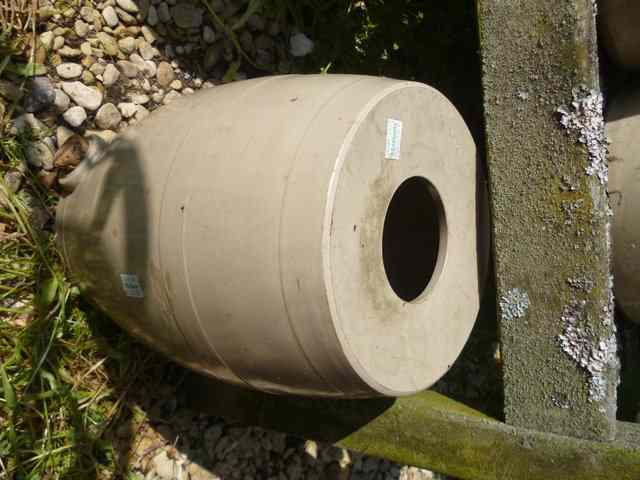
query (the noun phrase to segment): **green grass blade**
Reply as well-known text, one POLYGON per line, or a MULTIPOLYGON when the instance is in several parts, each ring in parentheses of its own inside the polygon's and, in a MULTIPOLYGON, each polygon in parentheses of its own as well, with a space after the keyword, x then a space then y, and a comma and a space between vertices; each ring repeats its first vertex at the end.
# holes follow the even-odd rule
POLYGON ((16 396, 13 388, 5 370, 3 363, 0 363, 0 378, 2 385, 5 404, 10 413, 14 414, 17 409, 17 405, 16 396))

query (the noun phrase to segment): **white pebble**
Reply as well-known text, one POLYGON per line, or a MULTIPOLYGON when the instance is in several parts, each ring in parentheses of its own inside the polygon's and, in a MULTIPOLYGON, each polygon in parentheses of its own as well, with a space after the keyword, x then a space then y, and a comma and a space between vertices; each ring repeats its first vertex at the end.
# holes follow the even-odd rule
POLYGON ((141 26, 141 31, 143 35, 145 40, 150 44, 152 44, 158 40, 158 37, 156 33, 149 27, 145 25, 141 26))
POLYGON ((298 33, 291 36, 290 41, 290 52, 293 56, 298 57, 302 57, 307 55, 311 53, 314 48, 314 44, 304 33, 298 33))
POLYGON ((62 88, 65 93, 71 97, 75 103, 89 110, 97 110, 100 105, 101 105, 103 97, 102 92, 94 88, 88 87, 78 81, 73 82, 62 82, 62 88))
POLYGON ((206 25, 205 26, 203 30, 203 39, 206 43, 210 44, 214 43, 215 39, 215 32, 210 26, 206 25))
POLYGON ((139 8, 133 0, 116 0, 117 5, 124 10, 130 13, 137 13, 139 12, 139 8))
POLYGON ((69 108, 70 104, 70 99, 68 95, 59 89, 55 89, 55 97, 54 104, 57 110, 61 113, 65 111, 69 108))
POLYGON ((68 128, 62 125, 56 129, 56 141, 59 148, 72 136, 74 135, 74 132, 68 128))
POLYGON ((53 43, 53 48, 54 50, 58 50, 62 48, 63 47, 65 42, 63 37, 62 36, 58 36, 54 38, 53 43))
POLYGON ((155 6, 151 5, 149 8, 147 15, 147 23, 152 26, 153 26, 157 25, 159 21, 158 14, 157 10, 156 10, 155 6))
POLYGON ((96 125, 102 129, 116 129, 122 118, 120 113, 116 106, 111 103, 106 103, 99 109, 95 117, 96 125))
POLYGON ((127 95, 129 96, 128 97, 131 101, 132 102, 137 105, 142 105, 148 103, 150 100, 149 96, 148 96, 144 94, 131 93, 127 95))
POLYGON ((83 107, 79 106, 74 106, 67 110, 63 115, 64 120, 70 125, 77 128, 83 124, 87 117, 86 111, 83 107))
POLYGON ((53 44, 54 36, 53 32, 47 31, 48 32, 43 32, 40 36, 40 41, 44 47, 48 50, 51 49, 51 48, 53 44))
POLYGON ((107 24, 108 25, 113 28, 117 26, 119 22, 119 20, 115 10, 112 6, 108 6, 102 11, 102 15, 107 24))
POLYGON ((56 71, 59 76, 64 79, 72 79, 80 77, 83 69, 81 65, 76 63, 62 63, 56 67, 56 71))
POLYGON ((179 92, 172 90, 164 97, 163 102, 164 104, 168 104, 170 103, 181 96, 179 92))
POLYGON ((75 24, 74 25, 74 29, 77 35, 82 38, 86 36, 89 32, 89 25, 81 20, 76 20, 75 24))
POLYGON ((126 37, 119 40, 118 41, 118 45, 121 51, 127 54, 131 53, 135 50, 136 46, 136 42, 134 38, 132 37, 126 37))
POLYGON ((103 75, 102 73, 103 79, 103 84, 106 86, 110 86, 114 84, 118 80, 120 73, 118 69, 112 64, 108 64, 105 69, 103 75))
POLYGON ((138 107, 136 104, 129 102, 123 102, 118 104, 118 108, 125 119, 128 119, 132 117, 136 114, 138 107))

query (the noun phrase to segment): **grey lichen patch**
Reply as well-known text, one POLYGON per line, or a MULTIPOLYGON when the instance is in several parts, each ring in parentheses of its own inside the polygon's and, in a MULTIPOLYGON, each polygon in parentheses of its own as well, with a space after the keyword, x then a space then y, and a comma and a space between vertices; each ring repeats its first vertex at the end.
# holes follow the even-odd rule
POLYGON ((615 299, 613 285, 614 278, 612 274, 609 274, 608 279, 607 287, 608 291, 608 299, 606 303, 603 307, 602 324, 608 327, 612 327, 615 334, 616 330, 614 321, 615 299))
POLYGON ((574 302, 565 308, 561 319, 564 325, 564 331, 558 338, 562 350, 580 366, 588 374, 588 397, 590 402, 604 401, 607 397, 609 373, 611 369, 616 369, 618 365, 617 348, 617 342, 615 334, 605 338, 600 338, 587 326, 589 322, 585 322, 585 313, 587 309, 587 302, 583 300, 574 302))
POLYGON ((592 279, 584 277, 575 277, 567 279, 567 283, 574 289, 587 293, 591 292, 594 286, 594 283, 592 279))
POLYGON ((577 141, 585 145, 589 155, 589 163, 585 170, 588 176, 596 176, 602 185, 606 185, 608 180, 608 166, 607 162, 608 144, 605 133, 605 124, 603 112, 603 97, 601 92, 582 87, 573 90, 573 99, 570 105, 558 107, 557 111, 560 115, 560 123, 569 133, 577 135, 577 141))
POLYGON ((566 394, 559 392, 554 392, 551 397, 551 400, 554 406, 558 408, 565 409, 569 409, 573 406, 569 398, 566 394))
POLYGON ((561 190, 565 192, 574 192, 578 191, 580 187, 579 182, 578 182, 574 179, 573 179, 568 175, 563 175, 561 179, 561 190))
POLYGON ((525 290, 518 288, 514 288, 510 290, 501 298, 500 303, 501 312, 503 320, 510 321, 524 317, 530 305, 529 296, 525 290))
POLYGON ((561 203, 561 207, 565 216, 565 225, 571 225, 575 222, 576 218, 576 214, 584 207, 584 201, 585 200, 581 199, 576 201, 564 201, 561 203))

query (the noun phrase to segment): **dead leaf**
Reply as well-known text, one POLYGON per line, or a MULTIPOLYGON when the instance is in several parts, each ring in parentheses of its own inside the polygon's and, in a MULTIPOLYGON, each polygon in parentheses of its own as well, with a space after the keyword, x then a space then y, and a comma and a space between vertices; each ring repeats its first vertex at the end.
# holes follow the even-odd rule
POLYGON ((38 174, 38 178, 43 185, 48 188, 51 189, 55 187, 57 183, 57 175, 58 175, 56 171, 46 172, 48 171, 40 171, 38 174))
POLYGON ((54 158, 54 164, 55 168, 73 169, 81 162, 88 149, 88 141, 78 134, 74 134, 63 144, 57 152, 54 158))

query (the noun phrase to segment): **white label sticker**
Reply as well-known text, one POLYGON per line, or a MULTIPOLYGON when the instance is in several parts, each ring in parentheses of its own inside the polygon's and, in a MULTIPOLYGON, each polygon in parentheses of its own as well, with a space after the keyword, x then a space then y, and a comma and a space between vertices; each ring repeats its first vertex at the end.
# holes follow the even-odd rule
POLYGON ((123 288, 125 292, 128 297, 137 298, 144 298, 144 293, 141 285, 137 275, 133 274, 122 274, 120 275, 123 288))
POLYGON ((388 118, 386 128, 386 137, 385 158, 393 160, 399 160, 401 152, 402 130, 403 123, 397 119, 388 118))

